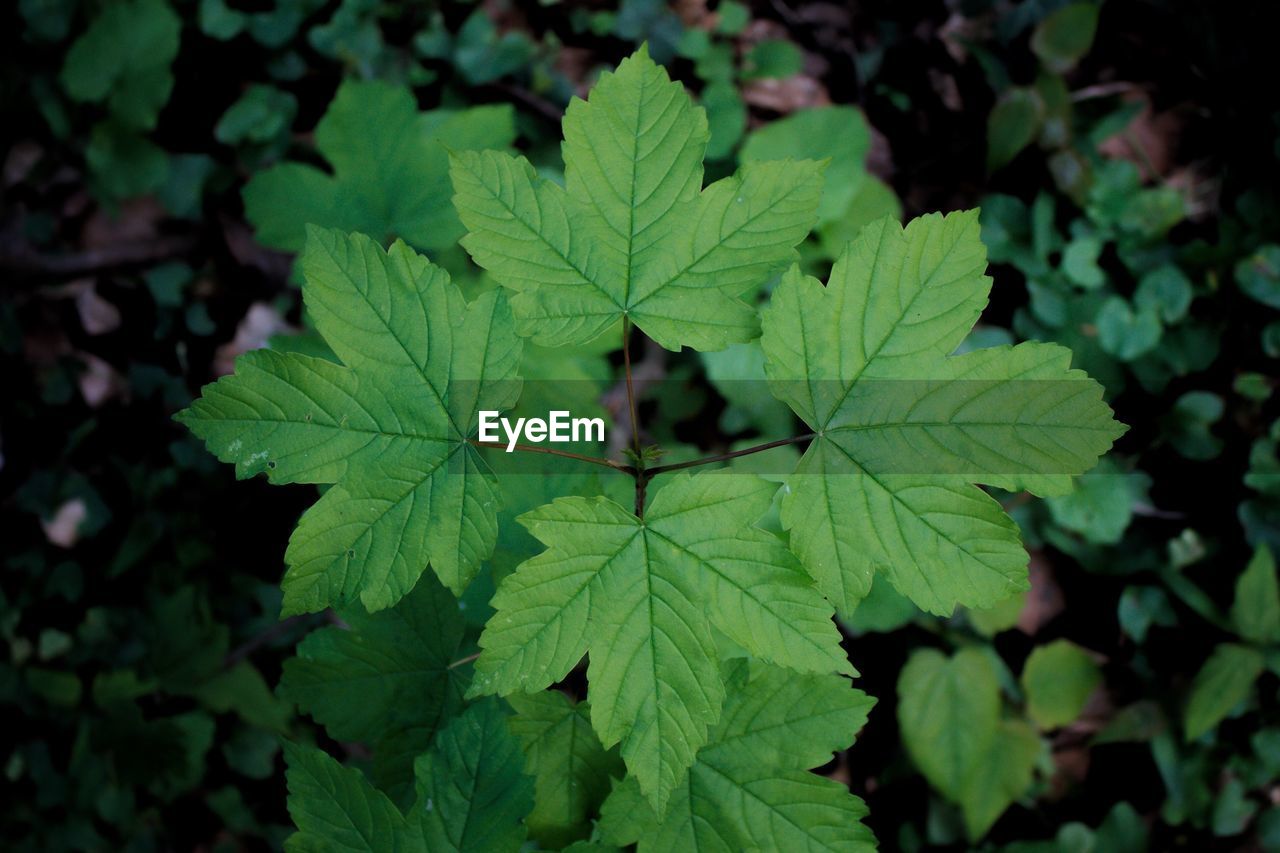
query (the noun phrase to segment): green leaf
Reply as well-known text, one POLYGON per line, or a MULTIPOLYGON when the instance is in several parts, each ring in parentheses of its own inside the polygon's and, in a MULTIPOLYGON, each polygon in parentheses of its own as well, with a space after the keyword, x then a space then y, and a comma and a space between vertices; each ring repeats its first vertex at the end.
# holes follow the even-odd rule
POLYGON ((459 656, 464 627, 457 601, 435 578, 427 574, 395 607, 369 615, 358 607, 345 608, 341 615, 346 628, 328 627, 312 633, 298 645, 296 656, 284 662, 280 693, 323 725, 334 741, 366 743, 374 749, 374 779, 398 802, 407 799, 412 787, 414 759, 429 747, 437 731, 462 706, 463 670, 450 667, 459 656))
POLYGON ((1180 268, 1172 264, 1165 264, 1143 275, 1134 294, 1134 304, 1139 313, 1154 311, 1164 323, 1171 324, 1181 321, 1186 315, 1194 296, 1193 285, 1180 268))
POLYGON ((404 817, 386 796, 372 787, 358 770, 344 767, 321 750, 285 741, 284 748, 287 764, 288 810, 299 831, 285 845, 291 851, 317 850, 338 851, 379 851, 414 848, 413 843, 405 843, 411 831, 404 817))
POLYGON ((789 41, 778 39, 766 39, 754 45, 746 55, 743 80, 776 79, 794 76, 803 69, 803 55, 798 47, 789 41))
POLYGON ((844 106, 832 106, 801 110, 752 131, 744 142, 740 155, 743 163, 790 159, 830 160, 824 173, 825 186, 818 210, 818 223, 825 223, 837 219, 846 211, 868 177, 864 164, 871 147, 870 129, 860 109, 844 106))
POLYGON ((1102 387, 1070 367, 1070 352, 1059 346, 1038 343, 993 347, 950 356, 965 338, 986 302, 990 283, 975 211, 915 219, 905 230, 889 218, 867 226, 836 262, 827 286, 793 268, 785 274, 763 316, 763 344, 771 387, 817 434, 792 476, 781 513, 793 550, 840 612, 852 612, 879 570, 922 609, 949 615, 956 603, 984 608, 1026 587, 1026 557, 1013 522, 974 482, 1046 495, 1069 491, 1072 475, 1088 470, 1123 431, 1102 399, 1102 387))
POLYGON ((1252 642, 1263 644, 1280 642, 1280 585, 1278 585, 1275 561, 1269 548, 1264 543, 1257 548, 1245 571, 1237 578, 1234 600, 1230 615, 1233 624, 1241 637, 1252 642))
POLYGON ((731 666, 727 680, 732 688, 720 721, 675 793, 665 814, 656 814, 632 777, 617 785, 603 807, 600 828, 605 840, 620 845, 638 843, 639 852, 685 850, 741 850, 748 849, 869 851, 875 849, 874 836, 858 821, 868 813, 864 804, 840 784, 804 771, 827 762, 832 752, 847 747, 864 723, 875 700, 850 687, 846 679, 832 675, 797 675, 778 668, 740 661, 731 666))
POLYGON ((532 805, 533 781, 521 771, 523 757, 495 702, 475 704, 440 733, 433 749, 416 761, 417 799, 406 818, 385 794, 371 786, 357 769, 346 768, 319 749, 285 742, 289 811, 299 831, 285 843, 289 851, 315 850, 424 853, 442 851, 514 851, 520 848, 525 834, 521 820, 532 805))
POLYGON ((1090 543, 1111 545, 1120 542, 1132 518, 1134 505, 1144 500, 1151 483, 1150 477, 1141 471, 1125 472, 1108 457, 1093 470, 1078 478, 1070 494, 1049 497, 1047 501, 1051 517, 1056 524, 1080 534, 1090 543))
POLYGON ((120 200, 137 197, 160 190, 169 174, 169 158, 164 150, 136 131, 109 119, 95 125, 90 135, 85 155, 91 176, 91 186, 98 197, 110 200, 120 200))
POLYGON ((1083 288, 1092 290, 1102 287, 1106 282, 1106 275, 1098 265, 1098 259, 1104 246, 1103 241, 1096 237, 1081 237, 1070 242, 1063 251, 1061 264, 1064 274, 1075 284, 1083 288))
POLYGON ((1102 676, 1096 664, 1086 651, 1066 640, 1057 640, 1048 644, 1036 647, 1026 661, 1021 679, 1027 702, 1027 711, 1032 720, 1043 729, 1057 728, 1073 721, 1078 717, 1095 688, 1102 683, 1102 676))
POLYGON ((591 727, 588 703, 573 703, 563 692, 552 690, 533 694, 512 694, 507 700, 517 713, 508 723, 525 751, 528 771, 535 777, 535 804, 526 821, 531 836, 545 846, 558 848, 590 834, 589 819, 596 813, 612 785, 612 780, 624 776, 623 764, 615 751, 605 751, 591 727))
POLYGON ((1031 40, 1031 48, 1049 70, 1060 74, 1073 68, 1091 48, 1096 30, 1099 7, 1093 3, 1083 2, 1065 6, 1052 13, 1036 27, 1031 40))
POLYGON ((1034 141, 1039 133, 1045 108, 1042 99, 1033 88, 1012 88, 1003 93, 997 100, 988 118, 987 125, 988 148, 987 155, 987 172, 992 173, 1011 162, 1023 149, 1034 141))
POLYGON ((1042 751, 1042 744, 1034 729, 1022 720, 1004 720, 999 724, 996 734, 982 760, 968 778, 966 790, 960 801, 967 833, 972 841, 984 835, 1009 806, 1025 794, 1032 783, 1034 770, 1042 751))
POLYGON ((170 67, 178 52, 181 21, 164 0, 117 0, 106 4, 68 51, 61 75, 62 85, 73 100, 84 103, 105 103, 119 127, 145 131, 154 128, 160 111, 168 100, 173 84, 170 67))
POLYGON ((292 94, 269 85, 255 84, 248 87, 238 100, 224 112, 214 129, 214 136, 220 142, 230 145, 247 142, 256 143, 268 143, 287 132, 297 111, 297 100, 292 94))
POLYGON ((588 650, 592 723, 606 747, 621 742, 623 760, 656 810, 661 811, 718 718, 724 694, 711 627, 761 659, 809 672, 852 672, 841 651, 831 609, 777 538, 750 525, 766 511, 777 487, 758 477, 712 473, 692 477, 678 473, 655 495, 643 521, 609 499, 562 498, 519 519, 548 549, 504 580, 492 602, 496 612, 483 633, 471 694, 534 692, 562 679, 588 650))
POLYGON ((503 295, 491 291, 467 305, 447 274, 399 242, 387 253, 367 237, 312 228, 301 260, 304 300, 316 327, 343 365, 302 355, 255 351, 239 358, 236 373, 205 388, 202 397, 177 416, 223 461, 235 463, 240 478, 265 471, 271 483, 335 483, 301 519, 286 552, 283 613, 313 612, 359 599, 371 611, 389 607, 411 590, 429 561, 442 583, 459 595, 493 549, 498 499, 494 479, 468 438, 474 433, 477 409, 508 409, 520 392, 515 373, 522 349, 503 295))
POLYGON ((1265 669, 1265 658, 1261 652, 1239 644, 1225 643, 1217 646, 1195 677, 1184 715, 1185 736, 1188 741, 1195 740, 1213 728, 1249 697, 1254 683, 1265 669))
POLYGON ((897 688, 899 696, 898 719, 905 747, 922 774, 944 796, 961 805, 970 840, 976 840, 1030 784, 1041 746, 1034 732, 1024 723, 1000 719, 1000 684, 989 652, 967 647, 949 659, 933 649, 915 651, 900 674, 897 688))
POLYGON ((1099 343, 1103 350, 1124 361, 1131 361, 1149 352, 1160 343, 1162 327, 1157 310, 1149 307, 1136 311, 1124 297, 1112 296, 1103 303, 1095 318, 1099 343))
POLYGON ((262 244, 293 252, 303 247, 306 224, 365 233, 385 244, 398 237, 419 250, 439 250, 453 245, 463 232, 448 199, 447 151, 509 146, 514 138, 513 112, 507 105, 484 106, 456 112, 444 110, 419 112, 412 92, 406 87, 375 81, 344 81, 314 132, 317 150, 332 168, 332 174, 308 164, 293 162, 276 165, 254 176, 244 188, 245 212, 262 244))
POLYGON ((511 290, 521 332, 543 346, 588 342, 625 317, 666 348, 712 350, 753 338, 758 331, 755 310, 741 297, 795 255, 792 248, 808 234, 821 191, 821 164, 806 161, 751 164, 704 189, 702 161, 709 138, 705 113, 642 49, 610 73, 603 74, 587 101, 573 100, 564 119, 565 188, 538 176, 529 161, 494 152, 454 154, 451 167, 457 212, 470 233, 462 241, 475 261, 511 290))
POLYGON ((970 609, 967 614, 970 624, 979 634, 990 637, 1016 626, 1027 602, 1028 592, 1023 592, 1009 597, 988 608, 970 609))
POLYGON ((523 755, 496 701, 489 700, 473 706, 441 732, 432 751, 420 757, 415 764, 419 799, 411 813, 419 814, 425 851, 518 851, 525 838, 523 819, 534 805, 534 780, 523 772, 523 755))
POLYGON ((1261 247, 1249 257, 1241 259, 1235 266, 1235 278, 1240 289, 1251 298, 1270 307, 1280 309, 1280 245, 1268 244, 1261 247))

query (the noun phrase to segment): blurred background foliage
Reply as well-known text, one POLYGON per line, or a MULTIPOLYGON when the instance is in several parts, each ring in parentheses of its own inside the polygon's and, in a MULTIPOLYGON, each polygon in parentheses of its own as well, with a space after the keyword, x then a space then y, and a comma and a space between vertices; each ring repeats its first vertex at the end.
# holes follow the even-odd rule
MULTIPOLYGON (((291 264, 306 221, 404 239, 442 264, 472 293, 492 286, 458 248, 445 148, 517 148, 548 176, 559 174, 559 119, 570 98, 641 43, 698 97, 710 119, 709 179, 756 158, 830 157, 825 195, 801 264, 822 276, 845 242, 873 218, 979 205, 995 283, 991 305, 967 347, 1033 339, 1062 341, 1105 387, 1129 433, 1072 495, 1040 502, 1002 494, 1032 550, 1032 591, 993 609, 941 620, 918 612, 884 583, 842 621, 863 688, 881 700, 856 746, 824 769, 869 801, 870 824, 885 847, 1011 850, 1280 849, 1280 599, 1272 555, 1280 545, 1280 180, 1280 110, 1270 56, 1276 24, 1270 4, 1140 0, 793 3, 698 0, 407 2, 392 0, 19 0, 4 7, 0 343, 0 494, 5 563, 0 586, 0 692, 6 712, 0 840, 13 850, 270 849, 289 834, 279 738, 315 739, 367 767, 373 739, 388 738, 418 751, 461 702, 446 682, 403 686, 437 717, 384 730, 354 724, 321 732, 325 693, 307 690, 312 651, 341 641, 338 616, 277 620, 283 544, 310 494, 235 481, 168 417, 248 349, 268 345, 324 355, 302 312, 291 264), (979 745, 957 764, 936 760, 956 733, 979 745), (915 726, 919 705, 932 702, 945 727, 915 726)), ((641 362, 651 439, 679 458, 792 435, 797 424, 758 384, 764 357, 753 343, 709 354, 647 352, 641 362)), ((610 342, 528 355, 525 375, 575 380, 573 409, 619 412, 610 342)), ((534 550, 533 540, 508 522, 489 571, 472 588, 443 648, 462 659, 472 648, 494 582, 534 550)), ((561 492, 560 483, 524 478, 508 489, 506 519, 561 492)), ((545 846, 584 837, 596 802, 562 822, 533 833, 545 846)), ((369 772, 393 793, 404 779, 374 760, 369 772)))

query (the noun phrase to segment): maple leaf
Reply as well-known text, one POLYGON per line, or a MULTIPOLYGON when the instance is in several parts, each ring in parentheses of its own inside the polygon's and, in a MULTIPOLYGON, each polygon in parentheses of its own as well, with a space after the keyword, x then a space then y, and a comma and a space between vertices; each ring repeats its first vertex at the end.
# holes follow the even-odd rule
POLYGON ((307 850, 430 853, 441 851, 517 851, 526 837, 522 820, 532 806, 533 781, 520 770, 523 759, 496 701, 477 702, 440 732, 432 749, 415 761, 416 800, 408 815, 402 814, 385 794, 371 786, 358 770, 344 767, 321 750, 286 742, 288 808, 299 831, 285 845, 291 851, 307 850))
POLYGON ((621 845, 638 842, 638 851, 755 849, 869 851, 876 849, 873 834, 859 822, 868 808, 842 784, 804 771, 829 762, 833 752, 849 746, 876 700, 851 687, 847 679, 833 675, 799 675, 780 668, 736 660, 727 678, 731 690, 720 721, 672 798, 672 804, 663 816, 655 812, 631 778, 616 786, 602 808, 601 831, 605 839, 621 845))
POLYGON ((495 290, 467 304, 446 273, 399 242, 386 252, 366 236, 312 228, 301 259, 304 300, 316 327, 342 364, 293 353, 254 351, 239 357, 235 373, 203 389, 202 397, 177 416, 223 461, 235 463, 240 478, 264 472, 272 483, 336 483, 302 517, 286 551, 283 614, 315 611, 359 599, 371 612, 392 605, 412 589, 428 562, 445 586, 459 595, 494 547, 499 499, 494 478, 467 438, 475 432, 478 409, 507 409, 520 394, 516 370, 522 352, 504 296, 495 290))
POLYGON ((558 848, 590 834, 589 817, 595 814, 611 787, 613 778, 622 778, 623 764, 614 750, 605 750, 591 728, 588 702, 575 703, 559 691, 550 690, 534 694, 512 694, 506 698, 516 713, 508 722, 525 751, 527 771, 535 777, 535 805, 526 820, 531 836, 547 847, 558 848))
POLYGON ((454 666, 465 631, 461 612, 455 597, 428 573, 396 606, 370 614, 357 604, 339 612, 345 627, 328 627, 315 631, 298 644, 296 656, 285 661, 279 693, 323 725, 334 741, 366 743, 373 748, 373 779, 399 803, 412 796, 413 761, 430 746, 437 731, 461 708, 467 670, 454 666))
POLYGON ((815 437, 790 479, 781 515, 793 549, 840 612, 850 612, 868 592, 875 572, 882 572, 922 609, 946 615, 958 604, 982 608, 1026 587, 1027 558, 1014 523, 975 482, 1044 495, 1069 492, 1072 476, 1088 470, 1124 430, 1102 399, 1102 386, 1070 367, 1071 351, 1053 344, 1027 343, 952 355, 985 307, 990 284, 975 211, 919 217, 904 228, 887 218, 864 228, 837 261, 826 286, 793 268, 785 274, 763 316, 763 345, 771 388, 813 429, 815 437))
POLYGON ((255 175, 244 188, 245 211, 260 243, 293 252, 302 248, 307 223, 363 233, 383 243, 399 237, 419 250, 437 250, 453 246, 463 230, 449 202, 447 147, 455 150, 509 146, 514 138, 514 116, 509 105, 475 107, 460 111, 439 110, 419 112, 412 92, 406 87, 375 81, 344 81, 314 132, 317 149, 332 168, 332 174, 305 163, 281 163, 255 175))
POLYGON ((598 80, 587 101, 573 100, 564 118, 565 187, 539 177, 527 160, 492 151, 455 153, 451 163, 455 206, 469 233, 462 241, 474 260, 515 293, 512 302, 522 333, 540 345, 555 346, 590 341, 625 316, 663 347, 712 350, 757 337, 756 309, 741 297, 794 255, 793 247, 808 234, 822 191, 822 164, 810 160, 746 164, 738 173, 703 188, 703 158, 709 137, 705 113, 642 49, 598 80))
POLYGON ((655 808, 660 812, 717 719, 724 696, 712 626, 758 658, 809 672, 853 672, 840 648, 831 610, 777 537, 751 526, 769 506, 777 486, 757 477, 710 472, 694 477, 679 473, 656 494, 643 520, 607 498, 561 498, 518 519, 549 549, 524 563, 502 583, 492 602, 496 612, 480 637, 481 653, 469 695, 537 691, 563 678, 589 649, 591 720, 605 747, 621 742, 621 757, 655 808))

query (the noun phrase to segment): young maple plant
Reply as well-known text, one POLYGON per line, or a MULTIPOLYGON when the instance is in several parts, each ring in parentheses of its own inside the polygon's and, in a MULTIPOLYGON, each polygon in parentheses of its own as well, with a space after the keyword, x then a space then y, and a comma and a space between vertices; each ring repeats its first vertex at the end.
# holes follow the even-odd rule
POLYGON ((527 160, 492 151, 455 152, 450 171, 467 251, 502 287, 468 301, 446 273, 398 241, 388 251, 368 236, 310 228, 300 259, 305 305, 333 358, 253 351, 178 417, 243 477, 265 472, 270 482, 330 484, 298 524, 285 555, 283 616, 335 608, 344 624, 313 632, 285 667, 280 690, 341 741, 365 742, 373 753, 367 776, 309 745, 288 744, 289 809, 298 827, 297 849, 517 850, 530 836, 543 848, 588 850, 637 843, 641 850, 874 848, 863 803, 841 784, 808 772, 851 743, 875 701, 856 689, 833 614, 853 612, 878 572, 924 611, 989 606, 1027 586, 1027 558, 1014 523, 980 485, 1044 495, 1064 493, 1122 434, 1096 383, 1071 367, 1069 350, 1034 342, 955 354, 985 305, 990 285, 975 211, 867 225, 836 262, 826 285, 789 266, 761 311, 756 304, 761 285, 792 262, 822 197, 821 162, 756 162, 704 188, 707 117, 642 49, 570 106, 564 119, 564 186, 539 176, 527 160), (477 437, 478 412, 518 405, 523 339, 543 348, 579 345, 620 328, 632 439, 627 461, 528 447, 634 481, 634 500, 616 501, 588 485, 526 511, 518 520, 543 548, 500 580, 476 647, 457 600, 494 554, 505 484, 477 437), (756 525, 778 494, 778 483, 734 470, 686 471, 727 456, 660 465, 641 443, 629 353, 636 332, 669 349, 713 350, 759 339, 770 388, 807 426, 806 433, 729 455, 808 443, 782 488, 781 537, 756 525), (553 687, 586 661, 587 700, 576 702, 553 687))

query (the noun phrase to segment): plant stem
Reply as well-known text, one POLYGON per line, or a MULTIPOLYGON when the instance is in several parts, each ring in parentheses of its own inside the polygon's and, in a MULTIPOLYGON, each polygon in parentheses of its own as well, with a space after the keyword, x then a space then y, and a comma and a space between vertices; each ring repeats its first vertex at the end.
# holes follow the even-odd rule
POLYGON ((638 458, 641 452, 637 414, 633 382, 633 376, 630 352, 631 324, 628 318, 624 316, 623 329, 623 352, 625 379, 632 436, 632 448, 638 458))
MULTIPOLYGON (((513 446, 515 450, 558 456, 610 468, 621 472, 634 474, 633 466, 608 459, 589 456, 547 447, 540 447, 518 443, 513 446)), ((476 447, 499 448, 505 449, 508 445, 500 441, 492 442, 481 441, 470 437, 467 442, 476 447)))
POLYGON ((809 433, 785 439, 781 439, 736 451, 673 464, 659 466, 649 469, 645 473, 649 478, 659 474, 728 460, 812 439, 817 434, 809 433))
POLYGON ((630 352, 631 326, 629 318, 624 315, 623 330, 623 357, 629 416, 632 434, 632 448, 636 464, 633 470, 635 482, 634 514, 642 520, 648 478, 644 465, 644 457, 641 449, 630 352))
POLYGON ((447 669, 451 670, 477 660, 481 653, 477 652, 453 662, 448 665, 447 669))

